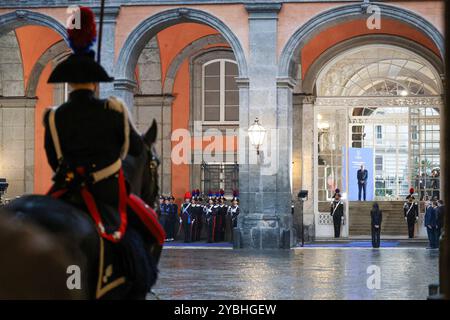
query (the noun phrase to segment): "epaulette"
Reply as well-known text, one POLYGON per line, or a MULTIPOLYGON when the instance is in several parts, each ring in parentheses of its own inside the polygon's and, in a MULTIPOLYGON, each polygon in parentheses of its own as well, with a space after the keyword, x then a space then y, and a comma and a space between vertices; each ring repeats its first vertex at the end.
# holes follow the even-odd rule
POLYGON ((111 96, 106 100, 105 107, 106 108, 116 111, 120 113, 124 113, 126 107, 124 101, 117 97, 111 96))
POLYGON ((53 109, 57 109, 59 107, 57 106, 53 106, 55 107, 46 108, 43 113, 42 123, 45 128, 46 125, 45 120, 47 116, 48 116, 50 111, 53 109))

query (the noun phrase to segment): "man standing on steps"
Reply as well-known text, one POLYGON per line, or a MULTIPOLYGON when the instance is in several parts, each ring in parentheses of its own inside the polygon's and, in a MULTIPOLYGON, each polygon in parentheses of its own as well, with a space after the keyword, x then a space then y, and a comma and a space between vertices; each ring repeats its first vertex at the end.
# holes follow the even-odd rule
POLYGON ((344 217, 344 204, 341 198, 340 190, 336 188, 333 201, 331 202, 330 213, 333 219, 334 229, 334 234, 335 238, 339 238, 340 237, 341 227, 344 217))
POLYGON ((365 202, 366 200, 366 189, 368 177, 368 172, 364 167, 364 165, 361 165, 360 169, 357 171, 358 189, 358 201, 361 201, 361 194, 363 190, 363 198, 365 202))
POLYGON ((410 239, 414 238, 414 233, 415 223, 417 222, 418 218, 418 206, 417 202, 413 201, 415 200, 414 196, 411 195, 407 197, 407 203, 406 201, 403 207, 404 213, 404 217, 407 223, 408 229, 408 236, 410 239))

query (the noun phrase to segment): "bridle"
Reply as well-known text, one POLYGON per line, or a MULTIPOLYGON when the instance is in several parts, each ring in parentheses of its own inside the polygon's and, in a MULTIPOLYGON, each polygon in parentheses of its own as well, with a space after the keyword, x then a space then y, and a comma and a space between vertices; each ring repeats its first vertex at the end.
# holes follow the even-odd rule
MULTIPOLYGON (((160 164, 160 159, 156 156, 156 152, 153 145, 151 146, 144 144, 145 146, 145 151, 147 155, 147 162, 146 166, 148 166, 149 174, 149 193, 153 200, 155 200, 157 196, 159 191, 158 178, 158 168, 160 164)), ((153 206, 153 203, 149 204, 153 206)))

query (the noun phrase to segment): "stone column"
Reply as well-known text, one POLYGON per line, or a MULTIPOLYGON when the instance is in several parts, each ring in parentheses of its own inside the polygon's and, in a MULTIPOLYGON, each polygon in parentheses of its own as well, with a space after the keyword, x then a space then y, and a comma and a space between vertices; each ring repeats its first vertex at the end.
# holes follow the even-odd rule
POLYGON ((135 105, 132 114, 138 129, 143 133, 147 131, 154 118, 157 122, 158 126, 158 134, 157 141, 155 148, 158 154, 160 160, 159 175, 159 179, 160 193, 167 195, 171 193, 171 151, 172 113, 172 104, 174 97, 170 95, 137 95, 135 98, 135 105))
MULTIPOLYGON (((115 54, 115 38, 116 18, 119 12, 120 8, 119 6, 105 6, 104 11, 103 25, 102 32, 101 55, 101 64, 105 69, 110 76, 114 76, 115 54)), ((99 94, 101 98, 106 98, 109 96, 114 95, 114 83, 100 83, 100 90, 99 94)), ((99 28, 100 28, 99 20, 100 20, 100 7, 96 7, 92 9, 96 15, 97 31, 100 32, 99 28)), ((97 46, 93 49, 97 50, 97 46)))
POLYGON ((33 192, 34 184, 34 140, 35 108, 36 98, 14 97, 0 97, 0 177, 8 179, 9 187, 6 197, 11 198, 33 192))
POLYGON ((301 149, 301 158, 302 168, 301 189, 308 190, 309 192, 308 200, 304 202, 303 211, 303 218, 305 237, 306 240, 310 240, 315 236, 314 219, 314 174, 313 176, 314 168, 314 127, 315 123, 314 112, 314 96, 304 95, 301 99, 302 128, 301 133, 302 144, 301 149))
MULTIPOLYGON (((241 234, 241 246, 251 248, 277 248, 290 246, 290 241, 282 242, 282 235, 290 234, 283 231, 290 231, 291 221, 291 153, 292 149, 291 140, 292 117, 290 113, 291 107, 286 99, 290 99, 287 91, 277 99, 277 19, 281 4, 275 3, 255 3, 246 5, 249 16, 249 80, 248 109, 241 104, 240 113, 240 129, 243 134, 258 116, 261 124, 268 130, 259 158, 256 154, 256 150, 250 145, 241 143, 246 138, 240 137, 240 170, 239 174, 241 203, 243 215, 240 222, 241 234), (245 156, 245 164, 241 163, 245 156)), ((245 90, 241 87, 240 92, 245 90)))

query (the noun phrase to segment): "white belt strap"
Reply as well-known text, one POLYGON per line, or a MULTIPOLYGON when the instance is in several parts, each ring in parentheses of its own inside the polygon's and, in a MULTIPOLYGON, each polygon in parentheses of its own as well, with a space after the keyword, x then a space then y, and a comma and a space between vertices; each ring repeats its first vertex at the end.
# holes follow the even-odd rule
POLYGON ((122 163, 121 159, 119 159, 115 161, 115 162, 108 166, 91 174, 95 183, 107 178, 111 176, 117 172, 121 169, 122 163))
POLYGON ((129 124, 130 126, 130 120, 129 122, 130 117, 128 109, 124 101, 116 97, 110 96, 106 101, 106 107, 122 114, 123 114, 124 128, 124 143, 121 150, 121 159, 125 159, 128 153, 129 145, 129 135, 130 129, 129 124))
POLYGON ((330 215, 334 215, 335 212, 340 204, 342 204, 342 203, 340 200, 335 207, 332 214, 330 215))
POLYGON ((49 126, 51 135, 53 142, 54 147, 57 157, 58 161, 60 161, 63 157, 60 143, 59 138, 57 132, 55 120, 55 115, 56 107, 50 109, 49 114, 49 126))

